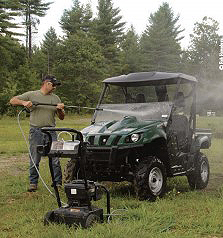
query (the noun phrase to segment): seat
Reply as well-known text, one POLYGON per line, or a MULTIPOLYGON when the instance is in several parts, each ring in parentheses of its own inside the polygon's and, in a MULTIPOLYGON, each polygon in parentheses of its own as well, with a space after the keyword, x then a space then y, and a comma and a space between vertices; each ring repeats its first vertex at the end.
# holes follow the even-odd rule
POLYGON ((175 106, 178 108, 186 107, 185 106, 185 100, 184 93, 182 92, 178 92, 176 95, 174 102, 175 102, 175 106))
POLYGON ((187 117, 184 115, 172 115, 172 120, 170 121, 169 130, 168 130, 170 134, 174 134, 176 138, 178 146, 178 148, 180 151, 187 152, 188 148, 189 130, 189 123, 187 117))
POLYGON ((140 93, 136 95, 136 103, 145 103, 146 102, 145 97, 145 95, 141 93, 140 93))

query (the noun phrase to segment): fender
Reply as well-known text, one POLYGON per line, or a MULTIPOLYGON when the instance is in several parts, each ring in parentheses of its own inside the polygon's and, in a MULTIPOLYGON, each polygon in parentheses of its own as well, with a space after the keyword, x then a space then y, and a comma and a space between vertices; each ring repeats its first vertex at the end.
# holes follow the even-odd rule
POLYGON ((198 136, 196 139, 195 143, 196 147, 199 147, 201 149, 207 149, 211 146, 211 142, 208 136, 198 136))

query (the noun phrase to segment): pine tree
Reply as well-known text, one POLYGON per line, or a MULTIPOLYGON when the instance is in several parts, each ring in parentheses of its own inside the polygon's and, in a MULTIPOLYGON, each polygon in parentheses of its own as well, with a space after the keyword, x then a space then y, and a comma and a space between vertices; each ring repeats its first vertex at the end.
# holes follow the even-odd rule
POLYGON ((17 46, 18 44, 13 36, 18 35, 13 29, 18 27, 18 25, 14 22, 13 22, 15 17, 18 16, 19 5, 17 0, 4 0, 0 1, 0 53, 1 57, 0 62, 0 70, 1 72, 3 67, 7 71, 11 66, 11 56, 13 55, 13 51, 15 47, 15 45, 17 46))
POLYGON ((143 34, 140 40, 141 50, 143 56, 142 60, 144 64, 142 66, 142 70, 155 71, 178 71, 180 67, 181 57, 180 59, 181 51, 180 41, 183 37, 179 36, 182 31, 177 23, 179 19, 179 16, 175 17, 173 12, 168 3, 163 3, 155 13, 150 15, 149 20, 149 24, 143 34))
POLYGON ((125 35, 122 43, 121 44, 122 55, 123 61, 123 66, 122 73, 126 74, 139 71, 139 63, 140 55, 139 48, 139 38, 135 31, 134 27, 132 25, 125 35))
POLYGON ((110 75, 118 73, 120 65, 120 51, 119 47, 122 40, 124 30, 125 22, 122 21, 122 16, 118 14, 120 14, 120 8, 114 8, 111 0, 98 0, 98 8, 97 6, 98 12, 95 20, 94 35, 98 41, 103 50, 103 54, 107 62, 106 61, 110 75), (112 69, 114 72, 112 74, 112 69))
POLYGON ((52 70, 53 66, 56 61, 56 57, 57 49, 59 42, 59 40, 56 33, 54 28, 52 27, 51 26, 45 35, 44 34, 44 39, 41 48, 43 52, 47 57, 48 61, 47 65, 48 67, 48 73, 49 75, 52 70))
POLYGON ((20 6, 18 0, 1 0, 0 3, 0 36, 10 35, 17 35, 19 34, 11 30, 14 28, 18 28, 19 26, 14 22, 15 17, 19 15, 20 6))
POLYGON ((69 36, 71 34, 77 33, 78 31, 82 31, 86 33, 89 33, 90 29, 91 31, 92 23, 92 17, 93 13, 92 12, 91 7, 88 3, 86 6, 80 4, 79 0, 74 0, 72 9, 70 10, 65 10, 62 17, 61 16, 60 24, 65 33, 69 36))
POLYGON ((24 63, 23 55, 23 51, 24 49, 22 48, 14 37, 14 36, 18 35, 14 30, 14 29, 19 27, 14 21, 15 17, 19 15, 18 11, 20 6, 17 0, 1 0, 0 3, 0 56, 1 54, 0 61, 0 91, 2 92, 6 84, 6 80, 11 71, 16 70, 17 70, 20 64, 24 63))
POLYGON ((52 2, 50 2, 44 3, 43 0, 19 0, 23 8, 23 14, 25 17, 25 22, 24 22, 26 29, 26 48, 28 52, 28 57, 31 58, 32 54, 32 30, 33 26, 35 28, 39 23, 39 17, 42 17, 46 15, 46 12, 49 8, 50 4, 52 4, 52 2))

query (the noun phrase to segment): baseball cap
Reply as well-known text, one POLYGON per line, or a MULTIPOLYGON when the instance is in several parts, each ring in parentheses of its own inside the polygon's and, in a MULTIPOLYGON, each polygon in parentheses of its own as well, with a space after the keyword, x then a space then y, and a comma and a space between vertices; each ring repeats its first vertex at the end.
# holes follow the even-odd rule
POLYGON ((61 85, 61 82, 58 80, 57 80, 55 76, 47 75, 42 79, 42 82, 46 81, 46 80, 50 82, 54 85, 59 86, 61 85))

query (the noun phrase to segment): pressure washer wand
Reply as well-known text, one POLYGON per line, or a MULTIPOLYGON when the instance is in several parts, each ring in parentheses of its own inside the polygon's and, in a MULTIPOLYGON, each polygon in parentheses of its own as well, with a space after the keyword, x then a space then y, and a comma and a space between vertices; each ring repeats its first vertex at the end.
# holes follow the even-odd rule
MULTIPOLYGON (((64 108, 80 108, 92 110, 98 110, 102 111, 104 109, 98 108, 87 107, 79 106, 72 106, 64 105, 64 108)), ((57 104, 52 104, 44 103, 32 102, 33 106, 45 105, 48 106, 57 106, 57 104)))

